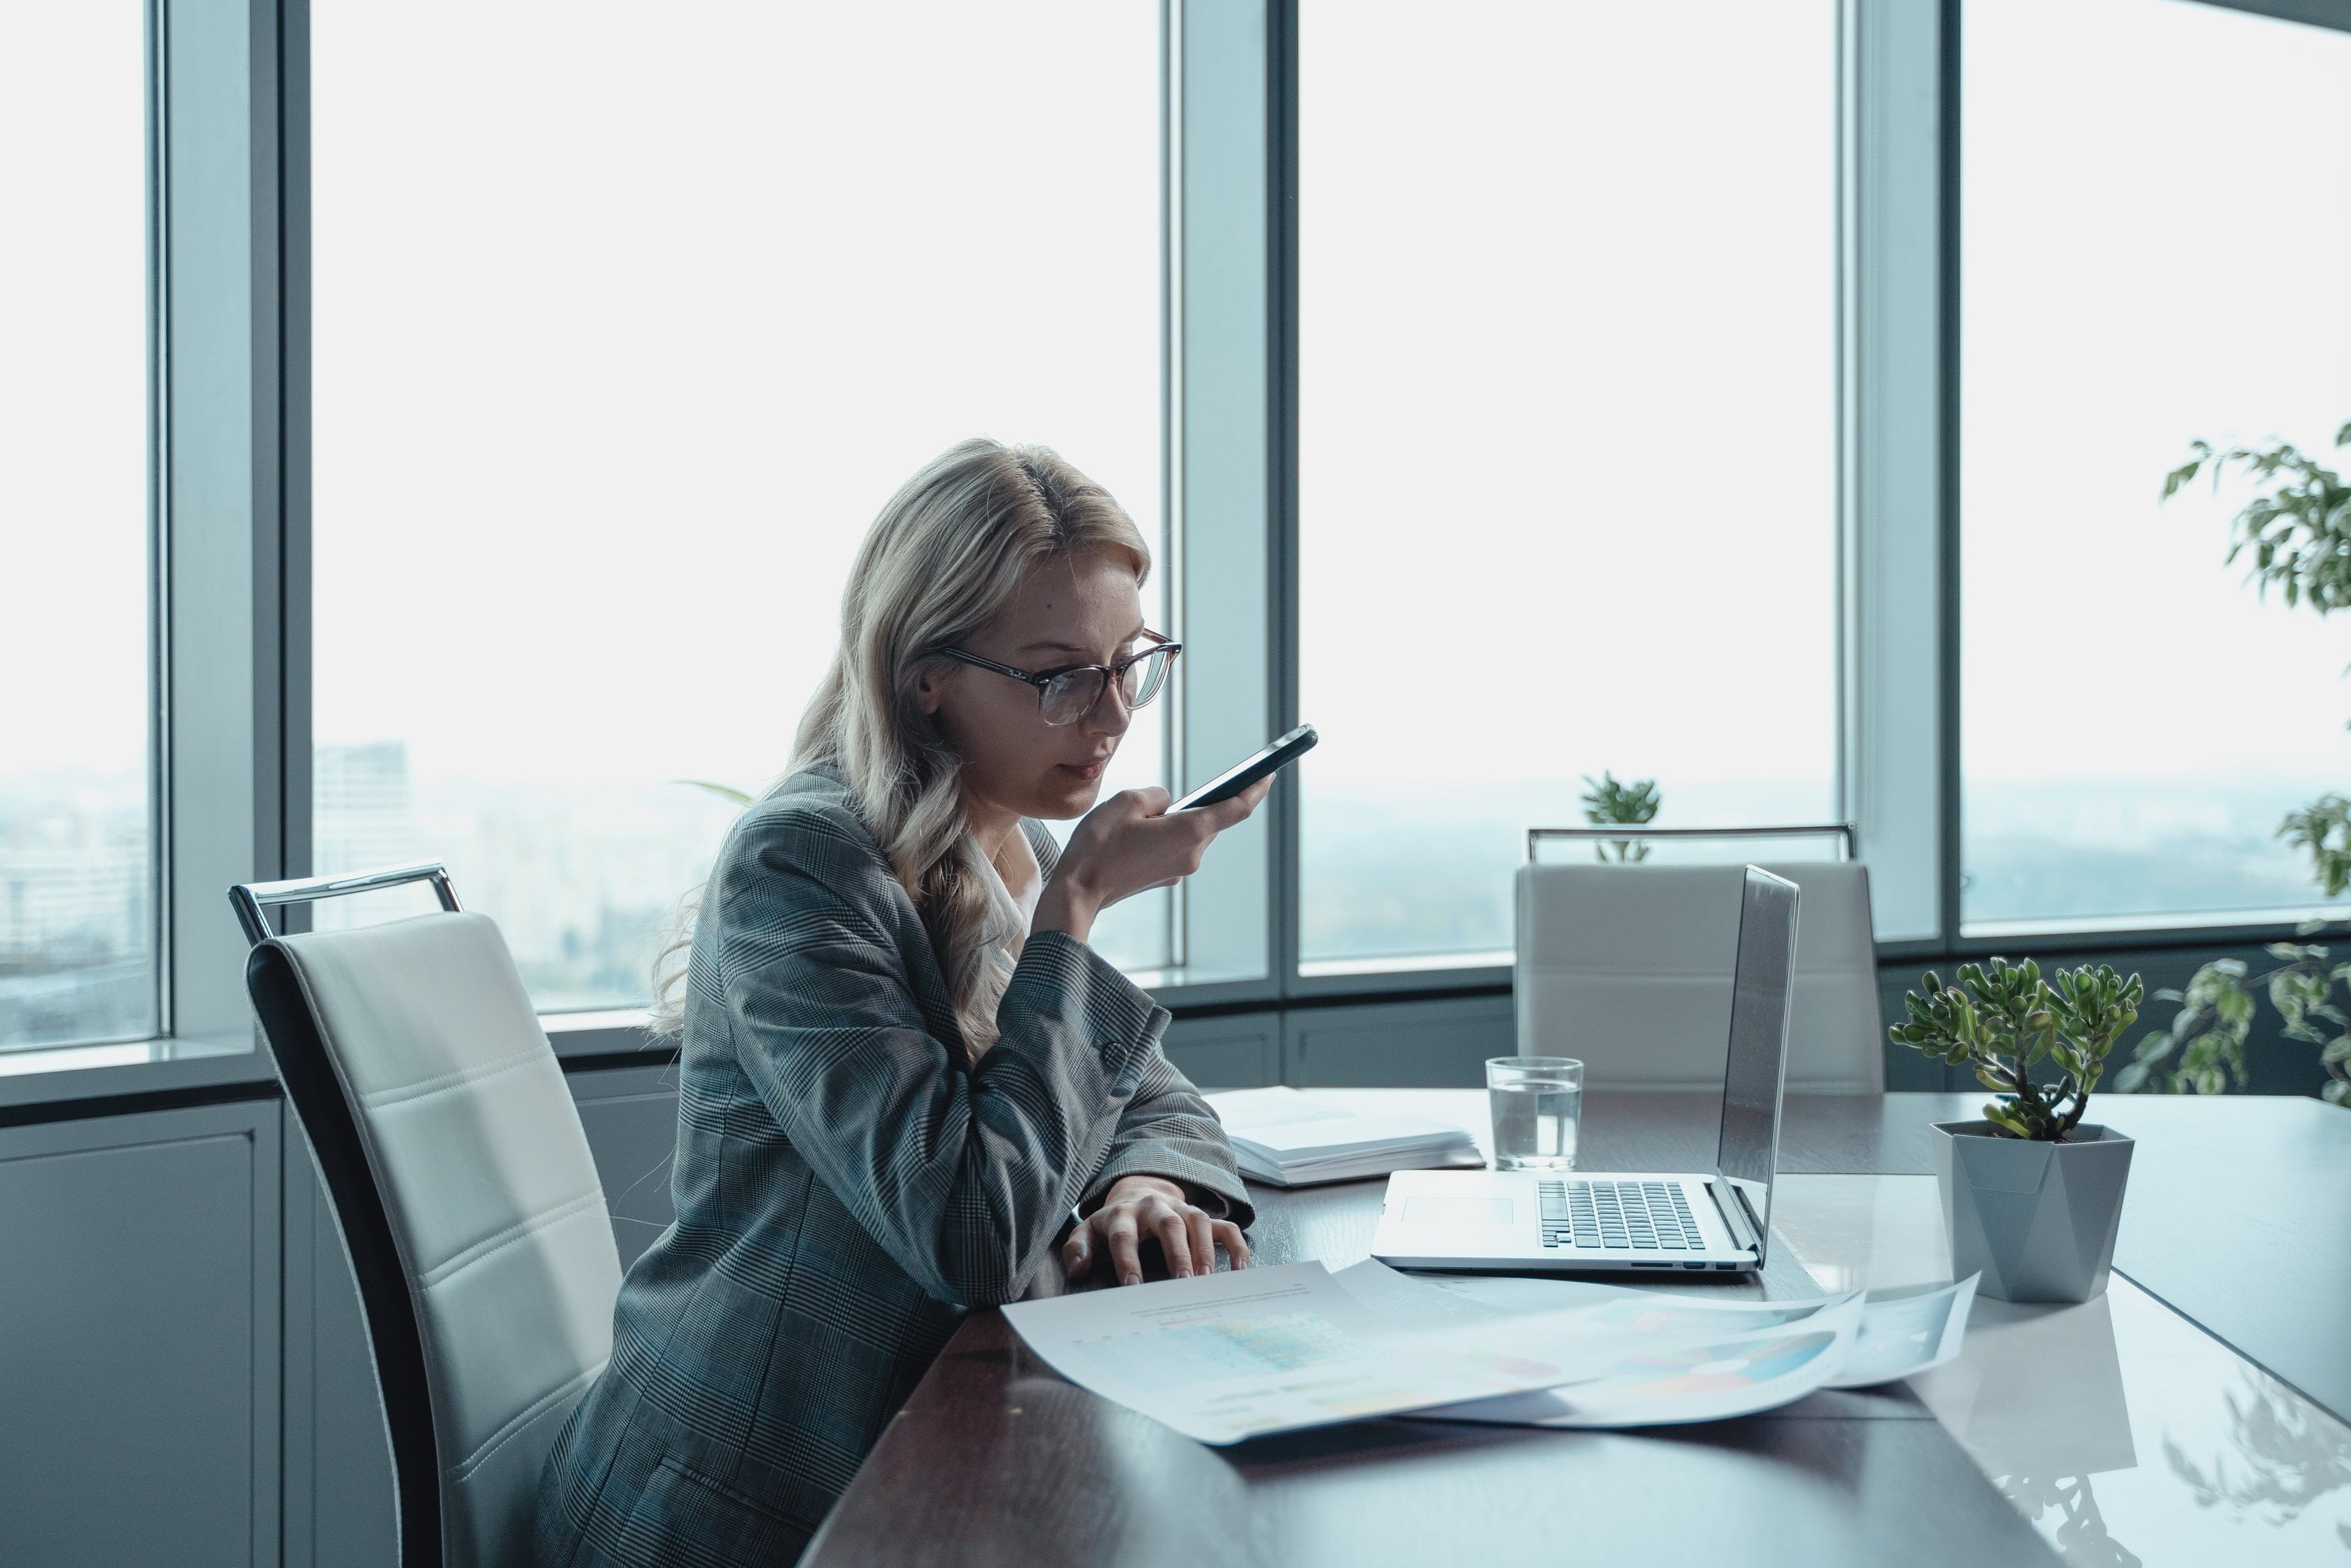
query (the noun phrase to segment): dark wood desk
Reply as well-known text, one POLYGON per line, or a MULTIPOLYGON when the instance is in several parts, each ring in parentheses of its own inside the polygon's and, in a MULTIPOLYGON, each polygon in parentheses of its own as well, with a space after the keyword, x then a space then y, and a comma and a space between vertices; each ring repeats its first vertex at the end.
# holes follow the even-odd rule
MULTIPOLYGON (((1823 1394, 1766 1416, 1687 1428, 1611 1434, 1456 1427, 1386 1419, 1212 1449, 1072 1386, 1027 1354, 997 1312, 982 1311, 961 1328, 867 1461, 805 1560, 813 1564, 1211 1564, 1610 1563, 2002 1564, 2052 1560, 2043 1541, 1906 1385, 1862 1394, 1823 1394)), ((2351 1115, 2309 1102, 2114 1099, 2103 1119, 2139 1138, 2117 1267, 2189 1317, 2340 1415, 2351 1405, 2341 1304, 2351 1283, 2351 1222, 2339 1201, 2314 1225, 2309 1218, 2351 1168, 2351 1115)), ((1970 1096, 1791 1097, 1781 1164, 1790 1175, 1928 1172, 1927 1125, 1971 1113, 1970 1096)), ((1708 1168, 1718 1115, 1712 1095, 1593 1093, 1586 1095, 1582 1165, 1589 1170, 1708 1168)), ((1289 1193, 1259 1187, 1252 1249, 1263 1263, 1318 1259, 1335 1270, 1365 1257, 1384 1189, 1377 1180, 1289 1193)), ((1761 1281, 1714 1285, 1731 1293, 1803 1297, 1819 1290, 1782 1247, 1761 1281)), ((1473 1127, 1464 1092, 1430 1091, 1419 1100, 1473 1127)))

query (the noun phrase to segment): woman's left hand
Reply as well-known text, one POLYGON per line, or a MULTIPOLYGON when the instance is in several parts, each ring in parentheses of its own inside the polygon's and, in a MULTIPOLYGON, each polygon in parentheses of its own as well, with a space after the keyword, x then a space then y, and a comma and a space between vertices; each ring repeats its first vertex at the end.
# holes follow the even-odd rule
POLYGON ((1119 1285, 1141 1283, 1140 1244, 1144 1236, 1158 1238, 1172 1279, 1215 1271, 1215 1247, 1223 1245, 1236 1270, 1249 1266, 1249 1246, 1239 1228, 1228 1220, 1215 1218, 1188 1202, 1180 1185, 1162 1177, 1130 1175, 1116 1180, 1099 1208, 1071 1231, 1061 1249, 1065 1268, 1071 1279, 1081 1278, 1097 1261, 1107 1258, 1119 1285))

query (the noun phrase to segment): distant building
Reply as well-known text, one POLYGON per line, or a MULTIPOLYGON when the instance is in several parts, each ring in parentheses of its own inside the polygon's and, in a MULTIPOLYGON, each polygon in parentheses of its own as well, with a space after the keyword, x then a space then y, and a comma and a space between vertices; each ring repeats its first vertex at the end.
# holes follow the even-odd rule
POLYGON ((337 874, 415 859, 420 855, 405 742, 392 740, 353 745, 326 745, 316 747, 313 778, 312 869, 315 874, 337 874))

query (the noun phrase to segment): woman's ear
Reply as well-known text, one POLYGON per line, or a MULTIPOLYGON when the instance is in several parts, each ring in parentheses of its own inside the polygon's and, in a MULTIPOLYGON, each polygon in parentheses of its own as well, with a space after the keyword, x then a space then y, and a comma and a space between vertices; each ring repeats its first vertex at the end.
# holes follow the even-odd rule
POLYGON ((925 671, 918 674, 916 688, 917 704, 925 716, 935 717, 941 700, 940 683, 934 671, 925 671))

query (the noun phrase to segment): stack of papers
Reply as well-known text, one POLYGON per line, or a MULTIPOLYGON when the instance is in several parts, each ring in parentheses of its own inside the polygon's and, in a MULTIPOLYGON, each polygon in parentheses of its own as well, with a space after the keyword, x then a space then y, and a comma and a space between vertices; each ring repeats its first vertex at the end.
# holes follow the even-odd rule
POLYGON ((1361 1115, 1285 1086, 1214 1093, 1206 1097, 1223 1124, 1242 1175, 1250 1180, 1284 1187, 1376 1177, 1399 1170, 1484 1165, 1472 1135, 1459 1127, 1405 1114, 1361 1115))
POLYGON ((1958 1355, 1975 1281, 1893 1301, 1871 1303, 1856 1293, 1798 1302, 1708 1300, 1566 1281, 1419 1280, 1368 1260, 1332 1275, 1312 1262, 1215 1274, 1011 1304, 1004 1314, 1031 1350, 1072 1382, 1212 1445, 1364 1417, 1405 1415, 1439 1421, 1572 1427, 1627 1427, 1721 1419, 1776 1407, 1823 1388, 1862 1386, 1905 1376, 1958 1355))

